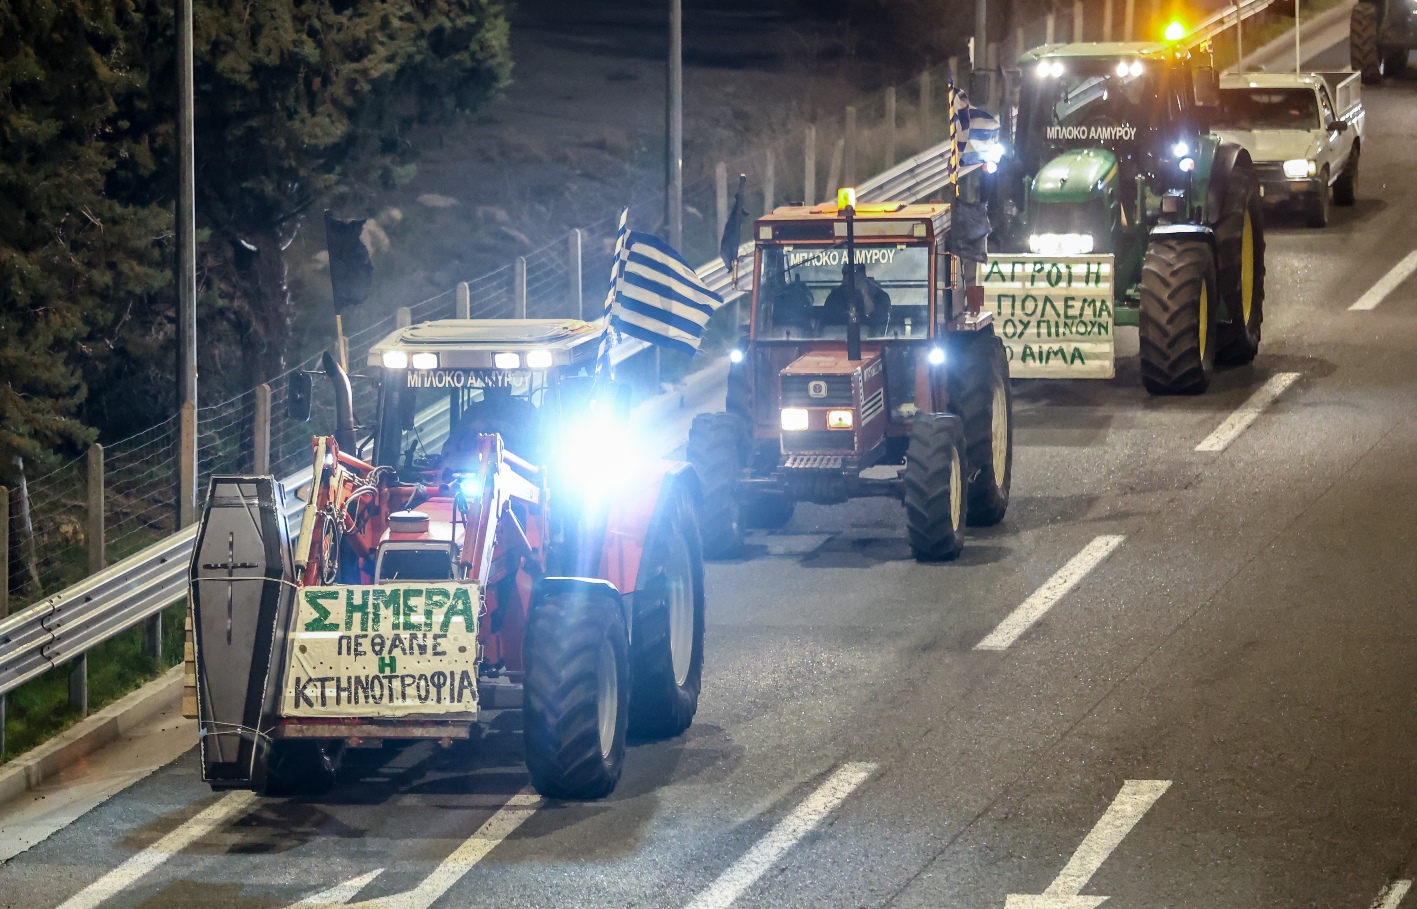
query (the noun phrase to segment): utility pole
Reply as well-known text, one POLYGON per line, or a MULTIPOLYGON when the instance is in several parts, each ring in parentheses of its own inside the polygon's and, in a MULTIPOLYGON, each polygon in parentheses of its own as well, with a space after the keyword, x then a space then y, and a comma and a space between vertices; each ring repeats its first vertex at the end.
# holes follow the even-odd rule
POLYGON ((972 63, 974 70, 984 69, 986 65, 987 33, 987 0, 975 0, 975 24, 972 63))
POLYGON ((682 191, 683 116, 682 107, 683 80, 682 57, 682 0, 669 0, 669 48, 667 72, 666 145, 665 169, 668 243, 677 250, 682 250, 682 191))
MULTIPOLYGON (((196 287, 194 161, 193 16, 192 0, 177 0, 178 130, 178 195, 176 215, 178 306, 178 358, 179 406, 195 409, 197 398, 196 287)), ((179 522, 183 526, 195 519, 197 473, 195 435, 180 434, 178 509, 179 522)))

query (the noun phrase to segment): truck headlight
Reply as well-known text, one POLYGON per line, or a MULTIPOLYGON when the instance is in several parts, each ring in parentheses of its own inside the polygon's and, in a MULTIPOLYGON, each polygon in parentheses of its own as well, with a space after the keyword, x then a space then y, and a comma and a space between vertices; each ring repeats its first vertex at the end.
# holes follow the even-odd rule
POLYGON ((854 424, 854 413, 850 410, 830 410, 827 416, 827 424, 829 429, 838 430, 848 430, 852 428, 854 424))
POLYGON ((1029 235, 1029 252, 1042 255, 1061 256, 1078 255, 1090 253, 1094 250, 1094 239, 1091 234, 1081 233, 1046 233, 1029 235))
POLYGON ((782 408, 781 413, 781 427, 783 431, 805 431, 808 426, 808 411, 804 408, 782 408))
POLYGON ((1308 159, 1290 159, 1283 162, 1283 172, 1287 178, 1296 180, 1314 176, 1317 171, 1316 161, 1308 159))

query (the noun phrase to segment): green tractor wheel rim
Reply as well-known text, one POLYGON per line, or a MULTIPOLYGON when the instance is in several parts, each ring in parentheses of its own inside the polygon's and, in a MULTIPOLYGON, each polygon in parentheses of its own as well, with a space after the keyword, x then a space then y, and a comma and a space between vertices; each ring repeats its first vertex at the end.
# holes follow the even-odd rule
POLYGON ((1241 298, 1243 322, 1246 326, 1250 325, 1254 294, 1255 272, 1253 227, 1250 214, 1247 209, 1244 216, 1241 243, 1241 298))

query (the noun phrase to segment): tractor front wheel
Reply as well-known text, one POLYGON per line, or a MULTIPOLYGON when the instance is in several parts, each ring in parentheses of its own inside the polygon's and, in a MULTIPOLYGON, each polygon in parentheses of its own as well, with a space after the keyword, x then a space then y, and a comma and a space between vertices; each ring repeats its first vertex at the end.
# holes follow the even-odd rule
POLYGON ((691 426, 686 447, 687 460, 694 466, 699 478, 703 495, 701 530, 705 555, 712 559, 727 559, 739 556, 743 543, 739 496, 739 481, 749 454, 749 433, 745 421, 737 414, 721 412, 695 415, 691 426))
POLYGON ((1152 394, 1198 394, 1206 390, 1211 379, 1215 354, 1213 299, 1216 293, 1216 269, 1210 244, 1201 238, 1165 236, 1152 239, 1143 262, 1139 315, 1140 361, 1143 386, 1152 394))
POLYGON ((630 672, 626 629, 616 602, 604 594, 580 590, 547 595, 533 607, 525 634, 524 737, 527 764, 533 785, 544 797, 566 799, 598 799, 613 791, 621 774, 626 742, 630 672))
POLYGON ((1371 2, 1358 2, 1352 9, 1350 16, 1350 58, 1351 68, 1361 74, 1361 81, 1365 84, 1376 84, 1381 82, 1383 77, 1377 40, 1379 28, 1378 6, 1371 2))
POLYGON ((912 424, 904 469, 902 473, 907 535, 913 556, 919 561, 943 561, 955 559, 964 547, 963 531, 967 512, 964 471, 966 467, 964 426, 955 414, 918 414, 912 424))
POLYGON ((967 494, 967 516, 970 526, 994 526, 1002 520, 1007 509, 1011 480, 1012 446, 1012 399, 1006 350, 1001 340, 990 331, 958 335, 965 343, 949 367, 949 408, 961 419, 966 445, 967 494))
POLYGON ((1238 162, 1231 173, 1220 216, 1215 226, 1217 249, 1217 285, 1231 320, 1217 325, 1217 362, 1228 365, 1239 365, 1252 362, 1259 350, 1265 293, 1265 258, 1266 242, 1263 212, 1253 168, 1246 159, 1243 165, 1238 162))
POLYGON ((666 494, 670 497, 661 505, 647 537, 634 604, 634 631, 631 652, 633 686, 630 697, 629 733, 639 738, 666 738, 680 734, 690 726, 697 710, 703 664, 704 612, 705 605, 702 549, 694 503, 678 482, 666 494))

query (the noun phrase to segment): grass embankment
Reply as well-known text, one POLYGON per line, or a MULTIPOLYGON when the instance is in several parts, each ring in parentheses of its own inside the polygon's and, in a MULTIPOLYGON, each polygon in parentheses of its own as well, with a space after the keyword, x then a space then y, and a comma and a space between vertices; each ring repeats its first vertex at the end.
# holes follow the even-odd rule
MULTIPOLYGON (((1274 15, 1262 14, 1246 21, 1243 31, 1243 43, 1247 56, 1291 31, 1294 27, 1294 19, 1274 15)), ((1214 56, 1217 69, 1222 71, 1234 67, 1237 61, 1237 48, 1232 34, 1226 34, 1216 38, 1214 42, 1214 56)), ((1346 0, 1299 0, 1301 20, 1307 22, 1342 3, 1346 0)))
MULTIPOLYGON (((168 607, 162 611, 163 635, 162 659, 156 661, 143 651, 144 629, 141 625, 128 630, 90 651, 88 657, 89 708, 91 712, 99 710, 156 677, 182 660, 184 640, 185 601, 168 607)), ((70 666, 66 663, 8 693, 5 715, 5 747, 0 763, 10 760, 70 727, 83 717, 69 705, 68 688, 70 666)))

